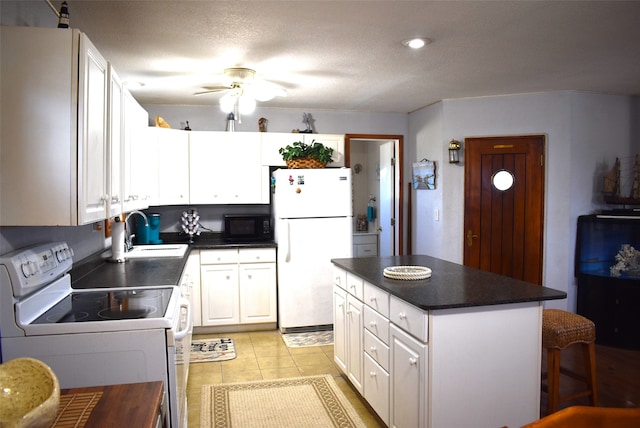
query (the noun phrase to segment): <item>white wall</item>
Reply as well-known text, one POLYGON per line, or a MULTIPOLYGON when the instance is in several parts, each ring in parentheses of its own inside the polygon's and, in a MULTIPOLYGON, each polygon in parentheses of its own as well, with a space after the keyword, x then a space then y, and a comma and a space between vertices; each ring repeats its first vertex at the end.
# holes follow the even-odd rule
POLYGON ((547 136, 546 155, 545 232, 543 285, 568 292, 568 299, 549 302, 547 306, 575 310, 575 285, 573 274, 576 220, 578 215, 587 214, 603 206, 599 194, 599 173, 603 164, 611 166, 616 156, 625 156, 634 151, 633 147, 638 141, 637 99, 630 97, 570 92, 549 93, 452 100, 446 100, 410 115, 410 134, 416 138, 416 153, 433 153, 440 158, 442 167, 438 176, 440 193, 427 194, 423 190, 416 195, 416 242, 428 241, 418 248, 432 255, 458 263, 463 260, 464 158, 460 166, 447 164, 447 143, 452 137, 463 142, 465 137, 498 135, 543 134, 547 136), (419 216, 420 210, 432 211, 441 203, 441 222, 436 222, 432 215, 419 216), (430 237, 441 237, 441 245, 434 248, 429 241, 430 237))
POLYGON ((407 167, 405 177, 405 182, 412 180, 412 163, 425 159, 436 161, 436 190, 412 190, 412 229, 414 233, 412 240, 413 254, 425 254, 435 257, 444 258, 443 231, 448 220, 443 217, 443 189, 449 189, 450 185, 444 181, 444 171, 448 172, 450 168, 457 168, 447 164, 448 154, 441 147, 442 142, 451 140, 443 134, 443 103, 440 102, 412 114, 410 118, 409 137, 412 141, 413 154, 407 161, 407 167), (439 221, 435 219, 435 210, 438 210, 439 221))

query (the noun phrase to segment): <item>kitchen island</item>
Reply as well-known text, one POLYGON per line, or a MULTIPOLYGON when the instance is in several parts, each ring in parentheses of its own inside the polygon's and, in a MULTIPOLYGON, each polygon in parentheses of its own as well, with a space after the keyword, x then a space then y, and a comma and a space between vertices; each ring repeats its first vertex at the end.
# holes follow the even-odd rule
POLYGON ((564 292, 463 266, 427 256, 411 255, 379 258, 334 259, 334 360, 346 376, 387 425, 401 427, 478 427, 521 426, 539 418, 540 394, 542 301, 567 298, 564 292), (431 277, 423 280, 394 280, 383 276, 384 269, 392 266, 422 266, 432 269, 431 277))

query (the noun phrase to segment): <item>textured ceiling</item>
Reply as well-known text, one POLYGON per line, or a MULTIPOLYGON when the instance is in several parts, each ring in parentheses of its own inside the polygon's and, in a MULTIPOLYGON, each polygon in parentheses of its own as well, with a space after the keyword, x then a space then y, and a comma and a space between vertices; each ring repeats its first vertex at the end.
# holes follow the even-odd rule
POLYGON ((326 109, 380 112, 410 112, 443 99, 560 90, 590 91, 615 94, 640 94, 640 1, 584 1, 238 1, 68 1, 72 27, 81 28, 112 63, 123 80, 144 82, 145 87, 131 91, 142 104, 216 105, 221 94, 193 97, 203 86, 220 85, 224 68, 238 66, 254 68, 261 77, 279 84, 288 91, 288 97, 275 99, 261 105, 282 108, 326 109), (432 38, 432 43, 418 52, 401 46, 401 40, 415 36, 432 38))

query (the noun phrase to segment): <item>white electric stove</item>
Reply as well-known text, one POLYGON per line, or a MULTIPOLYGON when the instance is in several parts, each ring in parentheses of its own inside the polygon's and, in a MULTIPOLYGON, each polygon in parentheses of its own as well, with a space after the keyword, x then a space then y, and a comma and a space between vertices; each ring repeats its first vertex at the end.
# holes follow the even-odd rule
POLYGON ((0 256, 0 338, 2 361, 27 356, 39 359, 49 365, 56 374, 62 388, 141 382, 160 380, 164 382, 168 404, 167 418, 170 426, 175 428, 187 425, 186 388, 192 327, 188 300, 181 298, 179 287, 172 285, 164 285, 127 288, 101 288, 80 290, 72 289, 70 272, 72 265, 73 252, 64 241, 37 245, 0 256))

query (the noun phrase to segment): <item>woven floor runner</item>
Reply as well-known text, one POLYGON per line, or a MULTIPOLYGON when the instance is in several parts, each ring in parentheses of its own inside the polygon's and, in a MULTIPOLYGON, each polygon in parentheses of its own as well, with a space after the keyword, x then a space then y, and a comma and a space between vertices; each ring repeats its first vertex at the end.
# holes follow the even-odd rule
POLYGON ((335 427, 352 428, 366 428, 364 423, 337 385, 331 375, 323 375, 250 382, 204 385, 202 389, 201 414, 201 428, 241 427, 246 428, 277 428, 290 427, 323 428, 335 427))

